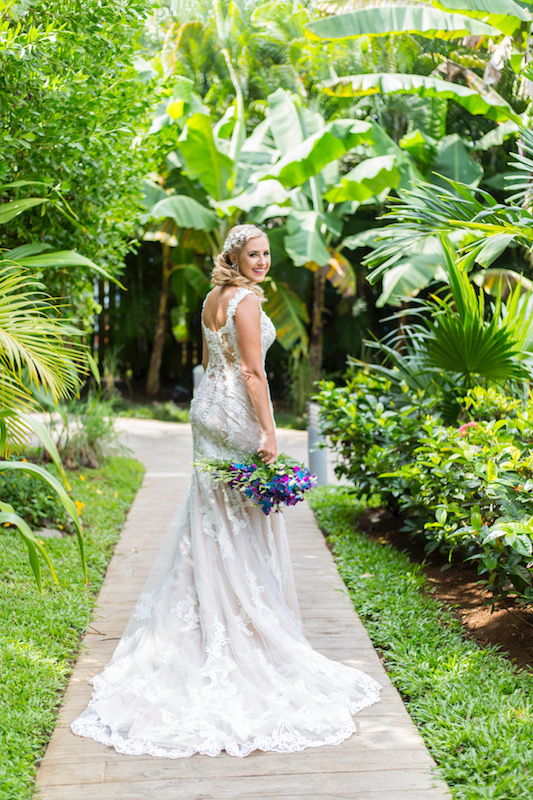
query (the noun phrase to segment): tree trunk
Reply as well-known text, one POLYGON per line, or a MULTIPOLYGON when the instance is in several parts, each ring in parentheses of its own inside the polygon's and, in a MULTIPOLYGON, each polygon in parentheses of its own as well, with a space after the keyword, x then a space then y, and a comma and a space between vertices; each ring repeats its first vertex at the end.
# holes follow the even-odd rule
POLYGON ((311 376, 312 380, 318 380, 322 369, 323 349, 323 322, 325 303, 325 296, 326 274, 325 269, 319 269, 314 274, 313 304, 312 308, 311 331, 309 350, 309 357, 311 376))
POLYGON ((172 264, 170 256, 171 249, 166 243, 162 243, 162 282, 160 292, 158 314, 154 334, 152 351, 146 385, 146 392, 148 396, 152 397, 156 396, 159 391, 160 385, 160 371, 167 324, 167 315, 170 281, 170 277, 172 270, 172 264))

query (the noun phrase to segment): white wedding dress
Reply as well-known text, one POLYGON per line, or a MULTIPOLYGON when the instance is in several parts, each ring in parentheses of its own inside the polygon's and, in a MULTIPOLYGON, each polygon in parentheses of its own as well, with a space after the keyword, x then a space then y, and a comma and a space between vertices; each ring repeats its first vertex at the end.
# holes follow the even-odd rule
MULTIPOLYGON (((245 756, 255 750, 290 752, 313 746, 339 743, 355 732, 353 714, 379 700, 379 684, 363 672, 332 661, 313 650, 302 632, 282 513, 266 515, 239 492, 214 481, 206 472, 194 471, 187 502, 177 526, 173 556, 157 588, 142 593, 124 635, 105 670, 93 679, 94 691, 90 705, 72 725, 72 731, 112 746, 120 753, 178 758, 198 753, 215 756, 224 750, 233 756, 245 756)), ((239 289, 229 303, 226 324, 215 333, 204 326, 209 356, 208 365, 190 408, 195 458, 212 457, 238 459, 257 451, 261 430, 241 373, 234 318, 236 306, 251 290, 239 289)), ((263 357, 276 336, 269 318, 261 310, 263 357)))

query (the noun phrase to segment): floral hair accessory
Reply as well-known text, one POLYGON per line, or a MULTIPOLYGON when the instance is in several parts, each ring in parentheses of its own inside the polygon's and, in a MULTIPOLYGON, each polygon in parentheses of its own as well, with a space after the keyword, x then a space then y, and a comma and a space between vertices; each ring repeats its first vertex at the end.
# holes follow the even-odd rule
POLYGON ((208 472, 215 481, 227 484, 229 488, 239 490, 267 515, 272 511, 278 512, 283 504, 291 506, 304 499, 304 494, 316 485, 317 480, 304 465, 284 454, 280 454, 272 466, 263 464, 258 456, 241 463, 214 459, 204 459, 195 463, 196 468, 208 472))
POLYGON ((242 229, 233 233, 229 234, 225 241, 222 252, 225 254, 234 248, 238 244, 243 242, 253 234, 257 236, 262 235, 263 232, 256 225, 250 224, 244 226, 242 229))

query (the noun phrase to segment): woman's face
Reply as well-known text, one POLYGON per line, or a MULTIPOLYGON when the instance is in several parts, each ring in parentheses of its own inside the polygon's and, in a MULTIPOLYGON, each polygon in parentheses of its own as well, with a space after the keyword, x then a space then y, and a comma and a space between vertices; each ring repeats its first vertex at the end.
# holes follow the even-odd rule
POLYGON ((238 256, 236 256, 236 262, 240 272, 243 275, 251 281, 259 283, 263 281, 270 268, 270 249, 268 239, 266 235, 261 235, 250 239, 244 244, 238 256))

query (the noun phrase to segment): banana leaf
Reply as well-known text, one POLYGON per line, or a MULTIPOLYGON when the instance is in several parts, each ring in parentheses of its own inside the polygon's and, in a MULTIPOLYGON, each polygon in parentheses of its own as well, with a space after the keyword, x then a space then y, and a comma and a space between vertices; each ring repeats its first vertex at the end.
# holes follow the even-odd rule
POLYGON ((502 122, 510 119, 520 125, 521 118, 504 99, 495 92, 487 93, 483 96, 477 91, 468 87, 430 76, 395 73, 370 73, 343 77, 322 84, 323 91, 327 94, 339 97, 354 97, 378 94, 415 94, 421 97, 437 97, 453 100, 474 115, 480 115, 498 122, 502 122))
POLYGON ((372 127, 371 123, 354 120, 340 119, 328 123, 324 128, 291 149, 275 164, 256 176, 260 179, 274 178, 286 186, 299 186, 320 173, 322 169, 358 144, 363 144, 370 141, 372 127))
POLYGON ((390 2, 380 4, 374 7, 369 6, 311 22, 306 27, 311 39, 342 39, 363 36, 378 36, 410 33, 433 39, 451 40, 468 36, 497 36, 501 33, 497 28, 475 19, 459 14, 451 13, 426 5, 405 5, 390 2))
POLYGON ((189 118, 182 134, 179 139, 178 148, 185 162, 185 172, 191 180, 198 180, 207 192, 217 201, 221 201, 230 197, 230 182, 234 166, 233 160, 227 155, 219 150, 213 134, 211 121, 209 117, 204 114, 195 114, 189 118))

